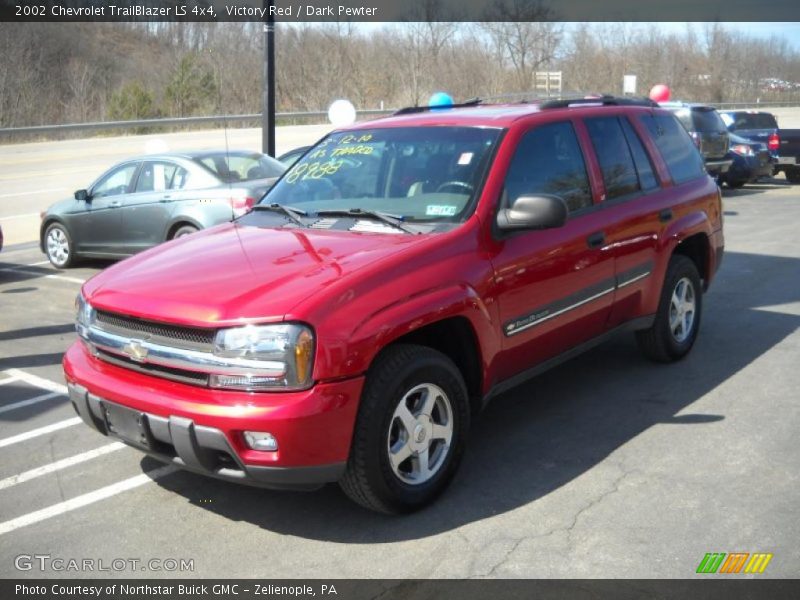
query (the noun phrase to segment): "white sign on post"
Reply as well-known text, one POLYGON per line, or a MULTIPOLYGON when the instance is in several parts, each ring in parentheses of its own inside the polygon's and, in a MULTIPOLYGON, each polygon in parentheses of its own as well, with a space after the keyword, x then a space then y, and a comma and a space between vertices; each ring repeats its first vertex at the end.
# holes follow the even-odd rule
POLYGON ((624 75, 623 80, 623 94, 636 94, 636 82, 637 78, 636 75, 624 75))

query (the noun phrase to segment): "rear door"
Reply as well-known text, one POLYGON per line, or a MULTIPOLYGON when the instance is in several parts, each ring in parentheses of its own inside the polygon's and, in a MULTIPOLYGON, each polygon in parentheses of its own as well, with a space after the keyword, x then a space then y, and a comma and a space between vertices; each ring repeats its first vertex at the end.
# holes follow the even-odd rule
POLYGON ((139 171, 132 191, 124 200, 122 211, 123 237, 126 251, 133 253, 164 241, 165 232, 174 208, 171 196, 171 185, 179 166, 171 161, 144 161, 139 171))
MULTIPOLYGON (((601 207, 609 224, 606 229, 607 243, 615 259, 615 283, 614 304, 606 327, 613 328, 641 314, 643 293, 651 283, 651 277, 654 270, 658 241, 664 225, 674 218, 671 206, 671 197, 667 191, 661 189, 656 169, 634 126, 625 114, 586 118, 585 123, 602 175, 603 190, 601 207)), ((698 160, 700 156, 693 150, 698 160)))
POLYGON ((606 245, 600 214, 592 210, 594 203, 582 145, 572 120, 535 126, 523 134, 507 171, 501 205, 508 208, 520 196, 528 194, 555 194, 564 198, 569 208, 569 218, 564 226, 553 229, 499 235, 500 242, 491 260, 495 269, 495 283, 503 333, 503 349, 497 360, 498 380, 506 379, 600 334, 604 329, 612 303, 614 280, 613 255, 606 245))

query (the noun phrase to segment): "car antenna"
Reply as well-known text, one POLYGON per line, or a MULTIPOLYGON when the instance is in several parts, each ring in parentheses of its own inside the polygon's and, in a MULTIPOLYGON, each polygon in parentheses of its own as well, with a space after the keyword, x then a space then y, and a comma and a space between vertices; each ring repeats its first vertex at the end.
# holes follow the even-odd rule
POLYGON ((210 47, 208 51, 211 58, 215 70, 217 93, 217 114, 221 116, 223 124, 223 129, 225 145, 225 163, 227 172, 225 178, 230 191, 232 188, 232 183, 230 175, 230 155, 226 116, 222 114, 221 76, 221 71, 217 60, 213 51, 210 47))

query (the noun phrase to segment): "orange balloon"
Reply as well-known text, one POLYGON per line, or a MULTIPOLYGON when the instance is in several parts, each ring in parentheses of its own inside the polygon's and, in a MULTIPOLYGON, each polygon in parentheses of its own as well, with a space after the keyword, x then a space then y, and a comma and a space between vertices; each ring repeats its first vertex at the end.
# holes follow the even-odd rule
POLYGON ((656 102, 667 102, 670 98, 671 92, 668 86, 664 84, 657 84, 652 87, 649 95, 650 99, 656 102))

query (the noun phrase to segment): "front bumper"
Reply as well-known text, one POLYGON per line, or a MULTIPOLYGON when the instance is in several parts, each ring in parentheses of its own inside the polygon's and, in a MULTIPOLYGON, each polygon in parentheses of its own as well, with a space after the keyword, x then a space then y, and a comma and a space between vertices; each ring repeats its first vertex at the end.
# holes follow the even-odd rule
POLYGON ((312 489, 339 479, 345 468, 364 377, 320 384, 302 392, 260 393, 214 390, 165 380, 106 363, 90 355, 82 342, 77 342, 65 354, 63 364, 71 400, 76 411, 87 425, 105 435, 110 435, 158 459, 195 472, 230 481, 277 489, 312 489), (263 431, 272 433, 278 441, 278 451, 270 452, 253 451, 244 444, 243 431, 263 431), (130 427, 114 427, 119 414, 130 416, 130 427))

